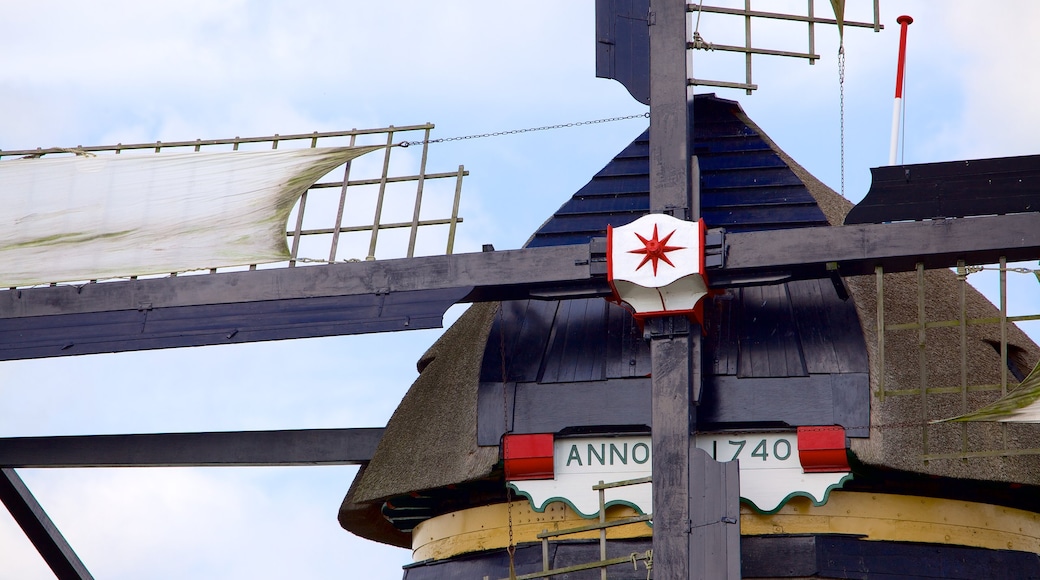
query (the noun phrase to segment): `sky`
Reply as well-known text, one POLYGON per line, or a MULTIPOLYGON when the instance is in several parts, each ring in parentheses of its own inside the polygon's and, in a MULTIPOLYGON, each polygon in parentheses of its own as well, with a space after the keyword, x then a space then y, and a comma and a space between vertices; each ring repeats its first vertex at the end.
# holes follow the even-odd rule
MULTIPOLYGON (((434 139, 645 113, 617 82, 594 78, 594 0, 533 0, 526 2, 388 0, 384 2, 205 0, 2 2, 0 6, 0 150, 283 134, 434 122, 434 139)), ((415 362, 440 331, 412 332, 0 363, 0 436, 383 426, 416 375, 415 362)), ((411 553, 358 539, 339 527, 335 514, 357 468, 345 467, 20 470, 20 474, 96 578, 398 578, 411 553)), ((915 163, 1040 153, 1034 136, 1040 131, 1040 71, 1032 44, 1040 14, 1040 5, 1027 1, 990 2, 983 12, 975 1, 881 1, 883 32, 846 28, 844 85, 845 195, 856 202, 870 188, 869 168, 887 164, 900 13, 910 16, 903 162, 915 163)), ((430 145, 430 171, 467 170, 456 251, 518 248, 551 213, 647 126, 645 118, 573 128, 430 145)), ((736 101, 796 161, 836 190, 842 190, 840 97, 836 30, 821 26, 817 28, 818 64, 767 56, 754 58, 755 95, 729 89, 699 89, 736 101)), ((51 579, 50 572, 6 512, 0 512, 0 580, 51 579)), ((779 50, 806 50, 805 27, 755 22, 754 44, 779 50)), ((692 57, 695 77, 742 81, 743 59, 717 52, 698 52, 692 57)), ((704 16, 698 30, 708 43, 741 44, 741 22, 704 16)), ((1017 277, 1017 310, 1040 310, 1029 294, 1036 282, 1017 277)), ((848 1, 846 18, 870 20, 870 1, 848 1)), ((758 10, 804 12, 804 2, 759 2, 758 10)), ((829 11, 829 2, 817 1, 817 14, 829 11)))

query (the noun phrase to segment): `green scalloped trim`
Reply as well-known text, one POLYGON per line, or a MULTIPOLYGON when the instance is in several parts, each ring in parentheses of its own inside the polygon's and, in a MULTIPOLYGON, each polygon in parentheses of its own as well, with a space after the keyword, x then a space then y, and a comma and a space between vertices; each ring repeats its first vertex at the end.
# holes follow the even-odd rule
MULTIPOLYGON (((535 500, 527 493, 518 489, 513 483, 507 483, 507 486, 511 488, 517 494, 526 498, 531 506, 532 510, 538 513, 544 513, 545 510, 549 503, 558 502, 566 504, 569 508, 581 517, 585 519, 593 519, 598 517, 598 511, 591 514, 582 513, 570 500, 557 496, 550 497, 542 503, 540 507, 535 504, 535 500)), ((633 509, 640 515, 647 515, 634 503, 623 500, 612 500, 605 503, 605 509, 617 505, 627 506, 633 509)))
POLYGON ((789 494, 782 499, 774 510, 764 510, 760 508, 752 501, 742 497, 740 499, 745 502, 755 511, 764 515, 772 515, 777 513, 792 499, 796 497, 805 497, 811 500, 814 507, 819 507, 823 505, 828 501, 831 491, 841 488, 845 482, 853 479, 853 474, 850 472, 844 476, 837 482, 827 487, 823 493, 823 500, 817 500, 815 496, 808 492, 802 491, 796 491, 789 494))
MULTIPOLYGON (((764 515, 772 515, 777 513, 792 499, 796 497, 805 497, 811 500, 814 507, 820 507, 828 502, 831 491, 843 487, 844 483, 853 479, 854 475, 850 472, 844 476, 836 483, 829 486, 823 491, 823 500, 818 500, 810 492, 800 491, 793 492, 784 497, 773 510, 763 510, 750 500, 741 496, 740 500, 746 503, 755 511, 764 515)), ((526 492, 520 490, 512 483, 507 483, 508 487, 512 489, 517 495, 525 497, 534 512, 543 513, 549 503, 560 502, 565 504, 582 518, 591 519, 598 517, 598 511, 590 515, 582 512, 568 499, 557 496, 550 497, 539 506, 535 504, 535 500, 526 492)), ((605 503, 605 508, 617 505, 623 505, 632 508, 640 515, 647 515, 639 507, 631 502, 620 500, 613 500, 605 503)), ((647 522, 648 526, 652 527, 651 523, 647 522)))

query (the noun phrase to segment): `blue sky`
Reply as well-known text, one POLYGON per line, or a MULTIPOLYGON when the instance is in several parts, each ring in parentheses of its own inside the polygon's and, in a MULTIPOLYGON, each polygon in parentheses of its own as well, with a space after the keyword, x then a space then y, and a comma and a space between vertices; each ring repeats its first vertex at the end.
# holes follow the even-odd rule
MULTIPOLYGON (((434 122, 436 138, 644 113, 618 83, 594 78, 593 1, 498 3, 471 1, 306 2, 189 0, 141 2, 106 0, 91 3, 46 1, 0 4, 0 149, 179 140, 334 130, 434 122)), ((415 376, 415 362, 439 332, 418 332, 0 363, 0 436, 219 430, 382 426, 415 376)), ((22 471, 22 476, 97 578, 398 577, 410 553, 362 541, 339 528, 335 515, 355 467, 22 471)), ((887 163, 899 14, 910 14, 905 161, 910 163, 1037 153, 1040 110, 1033 104, 1040 82, 1031 44, 1040 8, 1030 1, 1006 1, 979 9, 977 2, 882 2, 883 33, 846 29, 846 195, 857 201, 869 188, 869 168, 887 163)), ((518 248, 545 218, 646 127, 641 120, 431 146, 430 168, 441 172, 465 164, 472 174, 465 182, 457 251, 477 251, 484 242, 501 249, 518 248)), ((754 59, 756 94, 704 88, 736 101, 790 155, 833 188, 841 188, 836 31, 817 27, 818 64, 767 57, 754 59)), ((50 578, 49 572, 5 511, 0 516, 0 579, 50 578)), ((722 53, 696 53, 695 76, 740 81, 744 63, 722 53)), ((805 29, 755 24, 755 39, 771 49, 804 50, 805 29)), ((699 30, 708 42, 740 44, 732 22, 704 17, 699 30)), ((869 20, 870 2, 848 2, 848 19, 869 20)), ((805 9, 800 1, 753 4, 762 10, 805 9)), ((1022 299, 1015 306, 1036 311, 1035 301, 1022 299)))

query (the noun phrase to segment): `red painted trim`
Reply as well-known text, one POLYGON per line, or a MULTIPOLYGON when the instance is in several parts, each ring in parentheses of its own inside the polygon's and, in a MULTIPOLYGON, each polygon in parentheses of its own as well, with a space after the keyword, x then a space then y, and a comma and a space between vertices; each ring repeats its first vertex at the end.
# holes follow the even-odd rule
POLYGON ((839 426, 803 426, 797 428, 798 449, 800 462, 805 473, 824 472, 846 472, 851 471, 848 461, 846 446, 845 428, 839 426))
POLYGON ((895 98, 898 99, 902 98, 904 78, 905 64, 906 42, 908 25, 913 22, 912 16, 902 15, 897 18, 897 23, 901 25, 899 50, 897 64, 897 71, 895 93, 895 98))
POLYGON ((613 227, 608 224, 606 233, 607 239, 607 274, 608 284, 611 289, 612 296, 605 299, 621 306, 623 302, 617 289, 614 283, 612 251, 613 241, 613 227))
POLYGON ((706 288, 709 284, 709 281, 707 276, 706 269, 705 250, 706 226, 702 217, 697 221, 700 251, 698 272, 705 283, 706 288))
POLYGON ((503 436, 502 451, 503 453, 506 481, 549 479, 554 479, 554 436, 550 433, 544 434, 507 434, 503 436))

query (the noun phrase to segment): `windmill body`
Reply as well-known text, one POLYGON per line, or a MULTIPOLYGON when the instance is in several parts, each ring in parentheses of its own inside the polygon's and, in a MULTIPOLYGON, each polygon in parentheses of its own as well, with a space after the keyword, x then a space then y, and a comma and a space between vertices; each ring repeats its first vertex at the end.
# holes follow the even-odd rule
MULTIPOLYGON (((964 281, 968 265, 1037 257, 1035 157, 879 168, 869 200, 856 209, 791 160, 732 100, 688 93, 687 79, 663 92, 645 75, 611 43, 599 49, 614 60, 602 70, 635 83, 631 94, 654 102, 650 128, 611 160, 536 231, 524 249, 457 255, 4 291, 0 297, 1 359, 17 359, 435 327, 452 303, 474 304, 418 362, 420 375, 386 428, 11 439, 0 441, 1 497, 62 579, 90 577, 12 469, 30 466, 361 464, 338 514, 342 527, 359 537, 412 550, 415 562, 404 570, 405 579, 539 577, 552 568, 575 578, 599 576, 714 577, 1040 576, 1037 426, 935 421, 982 409, 1025 377, 1040 349, 964 281), (605 235, 652 212, 705 223, 697 271, 709 282, 705 298, 666 317, 634 315, 613 296, 605 235), (935 194, 924 200, 897 204, 924 188, 935 194), (682 121, 662 123, 662 111, 682 121)), ((654 269, 669 267, 670 234, 657 230, 641 238, 654 269)), ((657 27, 686 17, 685 3, 654 3, 657 27)), ((655 68, 654 54, 685 54, 651 30, 647 51, 655 68)), ((630 48, 643 46, 638 26, 620 32, 630 48)), ((626 6, 625 22, 643 12, 626 6)))

